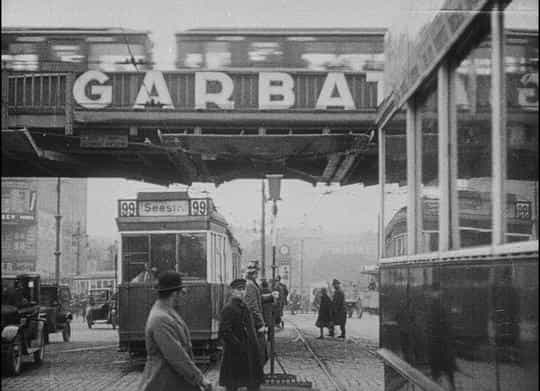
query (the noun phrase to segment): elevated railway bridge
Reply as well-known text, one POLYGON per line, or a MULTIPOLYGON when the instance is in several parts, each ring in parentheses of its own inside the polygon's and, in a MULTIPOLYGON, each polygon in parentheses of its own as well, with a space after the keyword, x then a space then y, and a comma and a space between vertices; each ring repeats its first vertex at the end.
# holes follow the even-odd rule
POLYGON ((287 179, 300 179, 310 182, 338 182, 342 185, 361 182, 367 185, 377 183, 377 150, 374 125, 380 87, 376 81, 370 81, 363 72, 338 72, 270 69, 258 70, 235 69, 223 71, 187 71, 105 72, 94 70, 79 73, 15 72, 2 71, 2 176, 126 177, 159 184, 205 182, 219 184, 232 179, 260 178, 269 173, 280 173, 287 179))

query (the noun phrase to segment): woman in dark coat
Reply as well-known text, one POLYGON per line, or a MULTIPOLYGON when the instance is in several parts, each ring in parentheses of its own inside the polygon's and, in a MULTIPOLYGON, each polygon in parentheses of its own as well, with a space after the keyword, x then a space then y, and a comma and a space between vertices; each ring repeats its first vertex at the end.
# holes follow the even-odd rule
POLYGON ((323 332, 324 326, 330 330, 331 330, 333 326, 333 319, 332 302, 327 292, 327 288, 322 288, 320 292, 320 300, 319 304, 318 317, 316 321, 316 325, 320 330, 320 337, 317 339, 324 339, 323 332))
POLYGON ((225 387, 227 391, 235 391, 239 387, 248 387, 249 391, 259 390, 264 379, 263 366, 259 352, 258 341, 252 315, 250 311, 243 300, 245 294, 246 280, 238 279, 231 282, 232 294, 231 300, 224 307, 221 314, 221 320, 219 330, 219 336, 224 343, 224 350, 220 369, 219 384, 225 387))

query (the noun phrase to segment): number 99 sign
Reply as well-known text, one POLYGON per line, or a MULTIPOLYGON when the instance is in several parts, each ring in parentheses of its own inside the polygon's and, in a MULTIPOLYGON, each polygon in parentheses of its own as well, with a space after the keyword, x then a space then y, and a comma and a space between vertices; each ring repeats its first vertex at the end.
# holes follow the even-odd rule
POLYGON ((190 201, 190 207, 191 215, 196 216, 200 216, 207 215, 208 213, 207 204, 207 200, 205 199, 195 199, 190 201))
POLYGON ((126 201, 128 200, 125 201, 119 201, 119 216, 122 217, 130 217, 137 216, 136 200, 132 200, 126 201))

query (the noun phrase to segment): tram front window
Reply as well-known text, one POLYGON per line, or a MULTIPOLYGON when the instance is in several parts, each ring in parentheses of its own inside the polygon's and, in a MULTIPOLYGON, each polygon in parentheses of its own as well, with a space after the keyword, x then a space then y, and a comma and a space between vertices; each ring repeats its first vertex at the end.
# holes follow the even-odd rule
POLYGON ((206 233, 183 233, 177 235, 178 241, 177 251, 178 267, 179 272, 183 273, 187 277, 199 279, 206 279, 206 260, 207 256, 206 251, 206 233))

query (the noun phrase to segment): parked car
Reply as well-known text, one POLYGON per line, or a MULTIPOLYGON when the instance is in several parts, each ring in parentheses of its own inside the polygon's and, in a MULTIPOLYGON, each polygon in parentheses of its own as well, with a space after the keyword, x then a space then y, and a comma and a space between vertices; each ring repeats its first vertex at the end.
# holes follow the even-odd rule
POLYGON ((113 329, 115 329, 117 324, 117 314, 116 295, 113 295, 111 290, 106 288, 100 289, 89 289, 88 300, 86 315, 86 319, 89 329, 93 326, 96 321, 105 321, 105 323, 111 324, 113 329))
POLYGON ((45 334, 44 330, 46 321, 40 311, 40 276, 35 274, 23 274, 15 276, 2 277, 1 335, 2 339, 2 371, 14 375, 21 374, 22 355, 32 355, 35 362, 41 364, 44 358, 45 334))
POLYGON ((65 285, 47 284, 42 284, 40 290, 40 297, 41 301, 40 306, 40 311, 46 315, 45 336, 45 342, 49 343, 49 334, 61 331, 64 342, 70 342, 71 332, 71 326, 70 324, 73 318, 71 310, 71 295, 69 286, 65 285))

